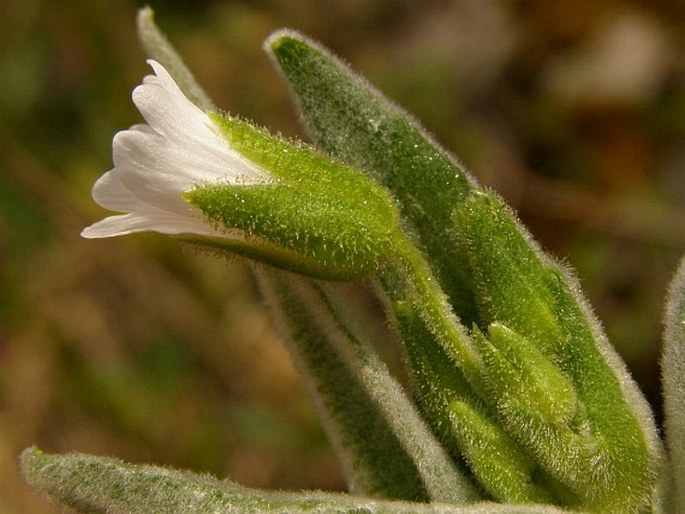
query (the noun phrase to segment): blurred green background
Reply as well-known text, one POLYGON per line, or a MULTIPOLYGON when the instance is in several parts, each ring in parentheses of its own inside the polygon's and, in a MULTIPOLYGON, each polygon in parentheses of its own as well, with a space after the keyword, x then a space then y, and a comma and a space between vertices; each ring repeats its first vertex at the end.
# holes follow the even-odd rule
MULTIPOLYGON (((149 71, 136 39, 134 21, 139 2, 106 0, 0 0, 0 513, 64 512, 43 502, 24 485, 15 467, 18 452, 33 443, 51 452, 76 450, 209 472, 259 487, 339 489, 345 487, 310 403, 261 306, 252 281, 240 262, 215 258, 154 234, 111 240, 85 241, 78 238, 81 228, 106 214, 90 198, 91 183, 111 165, 110 145, 113 133, 141 120, 130 100, 130 91, 149 71)), ((502 193, 548 250, 573 265, 608 332, 658 411, 658 360, 663 291, 685 246, 685 8, 682 0, 626 1, 360 0, 182 1, 150 1, 158 20, 218 105, 288 135, 303 134, 285 90, 260 47, 270 31, 285 26, 301 30, 332 48, 418 118, 482 180, 502 193)))

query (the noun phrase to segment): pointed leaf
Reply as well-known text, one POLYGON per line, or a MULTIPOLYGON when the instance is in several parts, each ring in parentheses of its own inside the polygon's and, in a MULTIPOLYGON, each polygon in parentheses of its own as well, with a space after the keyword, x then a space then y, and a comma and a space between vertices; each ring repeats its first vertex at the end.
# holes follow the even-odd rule
MULTIPOLYGON (((638 510, 653 493, 661 450, 648 406, 586 307, 577 287, 569 282, 564 271, 541 252, 495 196, 478 191, 471 178, 407 116, 325 50, 294 32, 282 31, 273 35, 265 45, 294 93, 305 122, 315 141, 329 152, 369 172, 397 197, 403 219, 417 237, 418 248, 428 264, 406 268, 420 300, 413 303, 438 343, 452 356, 472 387, 485 399, 468 339, 450 311, 450 304, 466 327, 475 321, 483 330, 492 322, 504 323, 538 346, 540 351, 570 377, 584 409, 579 409, 578 424, 560 428, 542 419, 520 418, 520 409, 500 410, 500 422, 522 445, 526 446, 548 473, 564 483, 579 498, 568 501, 595 508, 622 508, 625 512, 638 510), (449 306, 442 302, 440 288, 449 296, 449 306), (431 269, 437 277, 437 287, 430 274, 431 269)), ((402 300, 404 291, 394 292, 385 287, 395 304, 402 300)))
POLYGON ((258 490, 244 487, 228 481, 219 481, 212 477, 145 465, 131 465, 115 459, 81 454, 50 455, 34 448, 24 450, 21 458, 22 470, 27 480, 35 489, 53 497, 79 512, 91 514, 117 513, 121 514, 236 513, 272 512, 305 513, 356 513, 477 514, 564 514, 561 510, 543 506, 511 506, 489 503, 484 503, 463 507, 453 506, 442 503, 428 504, 382 501, 342 494, 308 491, 294 493, 258 490))
POLYGON ((450 301, 466 324, 474 320, 469 281, 459 263, 460 257, 453 238, 451 216, 455 203, 466 196, 474 187, 475 181, 461 165, 443 149, 406 113, 383 97, 380 93, 323 48, 293 31, 278 31, 264 45, 292 91, 310 135, 316 144, 336 157, 369 173, 396 196, 404 220, 418 238, 417 245, 430 256, 433 269, 450 301))
POLYGON ((665 436, 670 462, 671 487, 670 496, 673 509, 678 512, 685 512, 685 258, 681 263, 671 283, 666 303, 665 322, 662 362, 662 374, 664 398, 665 436))

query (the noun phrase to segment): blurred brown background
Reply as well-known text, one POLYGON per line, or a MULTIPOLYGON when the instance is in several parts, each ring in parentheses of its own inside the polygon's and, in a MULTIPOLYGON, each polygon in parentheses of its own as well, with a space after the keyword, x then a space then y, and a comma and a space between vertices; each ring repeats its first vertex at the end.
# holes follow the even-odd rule
MULTIPOLYGON (((110 146, 113 133, 141 120, 130 100, 130 91, 149 70, 135 37, 134 18, 139 2, 109 0, 0 0, 0 513, 62 512, 34 497, 15 471, 18 451, 33 443, 49 451, 82 451, 209 472, 255 486, 289 488, 343 488, 342 481, 310 403, 269 324, 250 279, 239 262, 229 262, 185 248, 162 236, 146 235, 87 242, 77 236, 82 227, 105 214, 90 199, 90 186, 111 164, 110 146)), ((685 4, 680 0, 626 1, 362 0, 150 1, 160 23, 218 105, 289 135, 302 133, 282 85, 261 49, 262 40, 275 28, 294 27, 325 43, 416 116, 485 183, 493 186, 512 204, 545 247, 574 266, 610 336, 659 412, 657 367, 664 289, 685 246, 685 4)))

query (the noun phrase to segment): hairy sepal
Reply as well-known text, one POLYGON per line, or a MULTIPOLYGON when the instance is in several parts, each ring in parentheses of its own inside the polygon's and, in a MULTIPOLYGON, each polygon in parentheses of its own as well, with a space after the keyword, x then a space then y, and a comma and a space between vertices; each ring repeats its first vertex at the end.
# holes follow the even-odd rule
MULTIPOLYGON (((230 147, 264 170, 274 181, 266 184, 200 184, 184 196, 190 203, 199 208, 212 223, 227 230, 238 229, 250 237, 268 241, 301 258, 283 264, 286 269, 330 280, 353 280, 369 276, 392 251, 399 232, 397 211, 389 194, 370 179, 354 169, 335 161, 307 146, 277 138, 243 121, 217 115, 211 115, 230 147), (295 264, 310 261, 311 265, 298 270, 295 264)), ((279 260, 266 257, 272 265, 279 260)))

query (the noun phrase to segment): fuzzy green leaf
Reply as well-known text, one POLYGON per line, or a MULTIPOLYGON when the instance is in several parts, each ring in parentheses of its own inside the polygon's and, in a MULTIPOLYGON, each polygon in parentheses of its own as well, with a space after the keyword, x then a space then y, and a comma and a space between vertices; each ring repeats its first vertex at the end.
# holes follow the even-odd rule
POLYGON ((467 277, 459 265, 460 257, 452 229, 451 215, 454 203, 465 197, 475 186, 475 181, 459 163, 426 134, 424 130, 405 113, 323 48, 297 33, 290 31, 278 31, 264 45, 293 92, 307 129, 316 144, 337 158, 369 173, 395 195, 404 221, 412 234, 417 237, 417 245, 430 256, 433 269, 450 301, 466 324, 470 324, 475 315, 467 277))
POLYGON ((328 433, 343 463, 353 493, 389 498, 423 501, 446 501, 457 504, 473 502, 478 496, 470 481, 459 472, 426 426, 410 401, 371 348, 358 340, 338 322, 332 307, 319 289, 296 277, 285 277, 260 271, 260 285, 275 318, 287 336, 289 348, 314 397, 318 399, 318 409, 328 433))
POLYGON ((670 500, 674 512, 685 512, 685 258, 681 263, 671 283, 666 303, 664 340, 662 353, 662 374, 664 398, 665 436, 670 462, 670 500))
POLYGON ((74 453, 62 455, 47 454, 33 447, 24 451, 21 458, 22 471, 28 482, 37 490, 84 514, 104 514, 116 512, 122 514, 235 513, 274 512, 302 513, 323 512, 342 514, 346 513, 469 514, 564 514, 561 510, 540 505, 518 506, 484 503, 461 507, 440 503, 426 504, 376 500, 363 497, 315 491, 289 492, 266 491, 246 488, 229 481, 219 481, 212 477, 145 465, 131 465, 115 459, 74 453))
POLYGON ((507 430, 534 454, 545 470, 571 490, 581 505, 591 509, 609 509, 632 513, 647 504, 652 497, 662 450, 647 403, 626 371, 625 366, 607 342, 600 326, 586 307, 578 288, 563 269, 539 250, 502 202, 494 194, 474 193, 455 209, 455 218, 470 274, 477 285, 477 296, 482 323, 502 323, 536 345, 536 351, 528 356, 531 365, 543 355, 571 381, 578 401, 578 411, 563 427, 540 414, 528 416, 519 408, 499 408, 500 417, 507 430))

